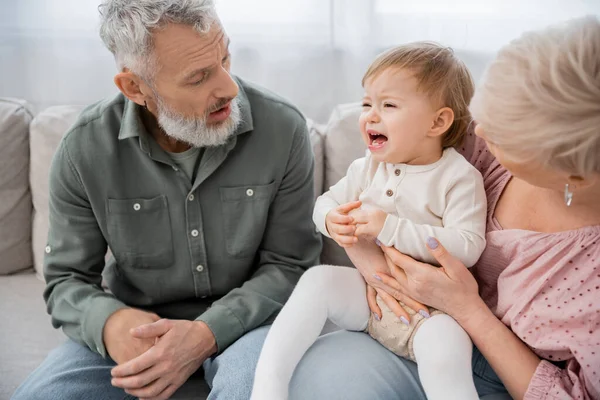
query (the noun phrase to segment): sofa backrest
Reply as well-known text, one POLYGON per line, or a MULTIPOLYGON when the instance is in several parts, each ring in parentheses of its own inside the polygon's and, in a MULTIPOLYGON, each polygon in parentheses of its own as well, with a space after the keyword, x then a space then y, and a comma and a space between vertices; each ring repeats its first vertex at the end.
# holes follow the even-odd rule
POLYGON ((31 267, 32 261, 30 248, 31 244, 31 194, 29 188, 29 126, 33 117, 29 107, 26 102, 13 99, 0 99, 0 275, 7 274, 31 267))
MULTIPOLYGON (((61 106, 49 108, 41 112, 31 122, 32 116, 21 102, 0 102, 0 126, 15 126, 10 131, 6 130, 0 132, 0 144, 7 141, 0 149, 3 153, 0 159, 0 208, 0 239, 10 233, 12 239, 0 241, 0 273, 8 273, 34 265, 37 272, 41 277, 48 230, 49 208, 48 209, 49 172, 53 156, 63 136, 73 124, 82 110, 83 106, 61 106), (13 199, 9 201, 4 200, 10 187, 2 180, 9 176, 7 167, 19 167, 20 174, 17 178, 20 191, 12 193, 13 199), (10 224, 5 224, 2 216, 12 209, 18 202, 21 212, 16 215, 11 211, 10 224), (10 258, 5 253, 9 243, 13 243, 10 258), (1 119, 10 117, 9 125, 1 119)), ((315 161, 315 196, 320 195, 344 176, 350 163, 357 158, 364 156, 365 148, 358 129, 359 104, 348 104, 336 107, 327 125, 319 125, 309 120, 308 125, 315 161)), ((338 265, 351 265, 342 248, 329 239, 325 239, 321 262, 338 265)))

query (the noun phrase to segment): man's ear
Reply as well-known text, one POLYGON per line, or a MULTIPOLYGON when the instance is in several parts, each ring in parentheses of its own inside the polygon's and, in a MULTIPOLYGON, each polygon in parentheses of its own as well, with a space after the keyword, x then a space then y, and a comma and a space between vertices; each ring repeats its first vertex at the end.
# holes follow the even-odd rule
POLYGON ((452 109, 448 107, 444 107, 437 111, 435 115, 430 129, 427 136, 430 137, 438 137, 444 134, 450 127, 454 121, 454 113, 452 109))
POLYGON ((151 91, 147 84, 138 76, 129 70, 126 69, 122 72, 117 74, 114 78, 114 82, 119 89, 127 98, 141 106, 144 106, 147 102, 151 102, 152 97, 148 95, 151 91))

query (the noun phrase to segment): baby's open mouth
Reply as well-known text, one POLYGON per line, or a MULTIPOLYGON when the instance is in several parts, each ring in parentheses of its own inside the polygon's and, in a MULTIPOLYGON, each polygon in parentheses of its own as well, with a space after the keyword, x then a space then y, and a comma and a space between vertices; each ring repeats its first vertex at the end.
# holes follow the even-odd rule
POLYGON ((370 145, 376 147, 380 147, 384 145, 388 140, 387 136, 378 132, 374 131, 370 131, 368 132, 370 145))

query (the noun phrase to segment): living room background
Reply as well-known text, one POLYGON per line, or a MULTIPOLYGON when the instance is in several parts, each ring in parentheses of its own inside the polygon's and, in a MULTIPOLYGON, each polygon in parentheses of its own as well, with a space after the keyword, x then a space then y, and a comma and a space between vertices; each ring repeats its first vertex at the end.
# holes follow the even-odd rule
MULTIPOLYGON (((416 40, 435 40, 452 47, 467 63, 476 79, 480 78, 486 64, 501 46, 524 31, 585 14, 600 14, 600 1, 595 0, 271 0, 217 0, 220 16, 232 40, 233 72, 258 83, 290 99, 310 118, 323 123, 336 104, 359 100, 362 93, 360 81, 365 68, 376 54, 389 46, 416 40)), ((27 99, 38 112, 50 106, 67 104, 80 105, 88 104, 117 92, 112 80, 116 70, 112 57, 104 47, 98 35, 98 0, 0 0, 0 96, 27 99)))

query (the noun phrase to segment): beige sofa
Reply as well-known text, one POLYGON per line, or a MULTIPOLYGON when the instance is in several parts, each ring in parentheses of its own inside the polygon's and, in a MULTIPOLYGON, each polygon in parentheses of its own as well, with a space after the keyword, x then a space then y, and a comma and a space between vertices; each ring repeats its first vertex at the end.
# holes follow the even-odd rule
MULTIPOLYGON (((24 101, 12 99, 0 99, 0 316, 2 323, 0 330, 0 400, 7 399, 25 378, 44 358, 49 351, 66 339, 62 332, 52 328, 42 297, 43 286, 42 265, 48 226, 48 172, 53 154, 61 139, 83 108, 76 106, 62 106, 49 108, 35 115, 24 101)), ((358 131, 358 114, 361 110, 357 104, 341 105, 335 109, 327 125, 320 125, 308 121, 316 161, 315 178, 315 187, 317 195, 341 178, 352 161, 364 154, 365 148, 358 131)), ((336 245, 327 238, 322 255, 322 262, 347 265, 349 261, 336 245)), ((194 388, 193 399, 203 398, 199 393, 206 393, 206 387, 194 388)))

